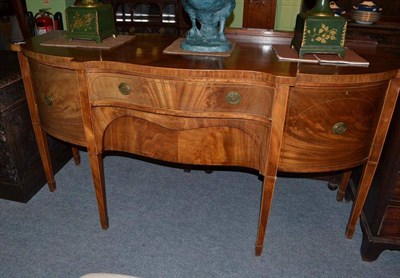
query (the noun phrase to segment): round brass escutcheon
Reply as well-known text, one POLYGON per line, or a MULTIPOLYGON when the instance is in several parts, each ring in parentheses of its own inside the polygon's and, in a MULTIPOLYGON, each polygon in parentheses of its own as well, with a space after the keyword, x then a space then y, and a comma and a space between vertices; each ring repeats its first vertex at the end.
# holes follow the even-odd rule
POLYGON ((47 105, 47 106, 51 106, 53 103, 53 101, 51 97, 47 95, 45 95, 44 98, 44 100, 47 105))
POLYGON ((332 128, 333 133, 335 134, 340 135, 346 132, 347 130, 347 126, 346 124, 342 122, 339 122, 335 124, 332 128))
POLYGON ((132 91, 131 87, 127 84, 127 83, 123 82, 119 84, 118 88, 121 94, 125 95, 129 95, 132 91))
POLYGON ((239 104, 241 101, 241 95, 237 92, 231 92, 227 94, 226 99, 229 104, 239 104))

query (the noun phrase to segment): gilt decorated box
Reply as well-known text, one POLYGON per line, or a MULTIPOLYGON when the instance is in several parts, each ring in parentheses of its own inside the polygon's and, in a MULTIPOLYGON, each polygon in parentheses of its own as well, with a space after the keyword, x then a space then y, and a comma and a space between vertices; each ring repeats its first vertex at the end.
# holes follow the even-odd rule
POLYGON ((108 4, 98 4, 90 6, 71 6, 66 9, 66 24, 67 26, 66 39, 83 39, 94 40, 98 43, 102 42, 103 39, 115 34, 114 19, 114 15, 112 6, 108 4))
POLYGON ((328 53, 337 54, 342 57, 344 57, 345 51, 344 46, 347 24, 347 20, 340 16, 325 16, 311 15, 307 13, 301 13, 297 15, 296 24, 292 45, 298 52, 300 57, 308 53, 328 53))

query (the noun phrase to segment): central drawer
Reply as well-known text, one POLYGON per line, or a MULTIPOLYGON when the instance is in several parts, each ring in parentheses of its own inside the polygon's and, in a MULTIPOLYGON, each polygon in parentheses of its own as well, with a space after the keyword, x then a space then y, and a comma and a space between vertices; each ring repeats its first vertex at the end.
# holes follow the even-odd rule
POLYGON ((261 85, 242 82, 219 81, 195 80, 183 77, 178 79, 156 78, 144 77, 120 74, 100 73, 88 74, 90 97, 92 105, 106 105, 108 103, 139 106, 145 108, 156 108, 195 112, 231 112, 270 117, 273 98, 273 88, 261 85))

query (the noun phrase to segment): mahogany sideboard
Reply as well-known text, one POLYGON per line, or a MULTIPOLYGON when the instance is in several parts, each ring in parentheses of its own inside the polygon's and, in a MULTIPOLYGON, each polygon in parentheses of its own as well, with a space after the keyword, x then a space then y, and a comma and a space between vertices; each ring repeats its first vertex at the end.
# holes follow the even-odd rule
POLYGON ((343 170, 348 178, 352 168, 362 165, 364 170, 347 224, 346 237, 352 237, 374 174, 399 92, 400 82, 400 61, 388 52, 375 48, 350 46, 371 63, 369 67, 331 66, 279 61, 271 47, 272 44, 289 44, 291 37, 286 34, 261 30, 230 29, 226 31, 227 37, 236 43, 229 57, 164 54, 163 50, 175 41, 176 37, 157 34, 138 34, 133 40, 114 49, 104 50, 44 46, 40 44, 62 33, 53 32, 30 39, 20 47, 19 55, 30 111, 49 185, 55 187, 45 133, 69 143, 87 148, 102 228, 108 228, 108 223, 102 155, 108 151, 121 151, 181 164, 239 166, 258 170, 263 179, 258 232, 256 243, 256 255, 261 255, 277 172, 318 173, 343 170))

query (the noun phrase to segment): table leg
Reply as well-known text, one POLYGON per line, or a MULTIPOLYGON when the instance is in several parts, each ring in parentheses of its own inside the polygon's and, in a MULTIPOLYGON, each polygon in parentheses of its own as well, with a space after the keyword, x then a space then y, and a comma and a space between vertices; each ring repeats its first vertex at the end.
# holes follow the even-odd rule
POLYGON ((109 226, 107 209, 105 183, 104 174, 103 159, 102 154, 89 153, 88 156, 91 169, 96 196, 100 219, 101 227, 106 230, 109 226))
POLYGON ((261 205, 259 218, 258 231, 255 252, 256 256, 260 256, 262 252, 263 247, 263 243, 265 238, 266 229, 269 217, 270 209, 271 207, 273 194, 276 181, 276 177, 264 177, 262 196, 261 201, 261 205))
POLYGON ((396 78, 391 81, 389 85, 384 103, 382 108, 382 112, 380 118, 373 141, 368 162, 366 163, 360 183, 358 187, 354 202, 353 203, 352 211, 349 219, 346 231, 346 237, 350 239, 354 233, 357 221, 360 215, 375 173, 380 156, 385 140, 386 135, 390 124, 400 90, 400 78, 396 78))
POLYGON ((33 126, 34 131, 39 151, 42 163, 45 173, 48 185, 51 192, 54 192, 56 188, 56 184, 54 178, 54 174, 52 165, 51 156, 49 149, 47 137, 47 135, 41 127, 40 124, 39 124, 34 123, 33 126))
POLYGON ((339 202, 343 201, 346 191, 347 188, 349 183, 352 171, 347 171, 343 173, 343 176, 337 192, 336 200, 339 202))
POLYGON ((27 101, 30 113, 32 124, 40 155, 49 188, 51 192, 55 191, 56 185, 54 178, 54 174, 52 164, 51 157, 48 144, 47 136, 46 132, 42 129, 37 111, 34 107, 38 108, 35 99, 32 84, 29 72, 29 64, 27 58, 20 53, 22 52, 18 52, 18 56, 25 89, 27 101))
POLYGON ((74 160, 75 165, 80 165, 81 161, 80 152, 79 154, 79 149, 75 147, 72 147, 72 152, 74 160))
POLYGON ((355 199, 353 203, 351 214, 347 225, 346 234, 345 234, 348 239, 351 239, 355 231, 355 227, 359 218, 369 190, 376 168, 376 163, 368 162, 365 167, 361 180, 356 193, 355 199))

